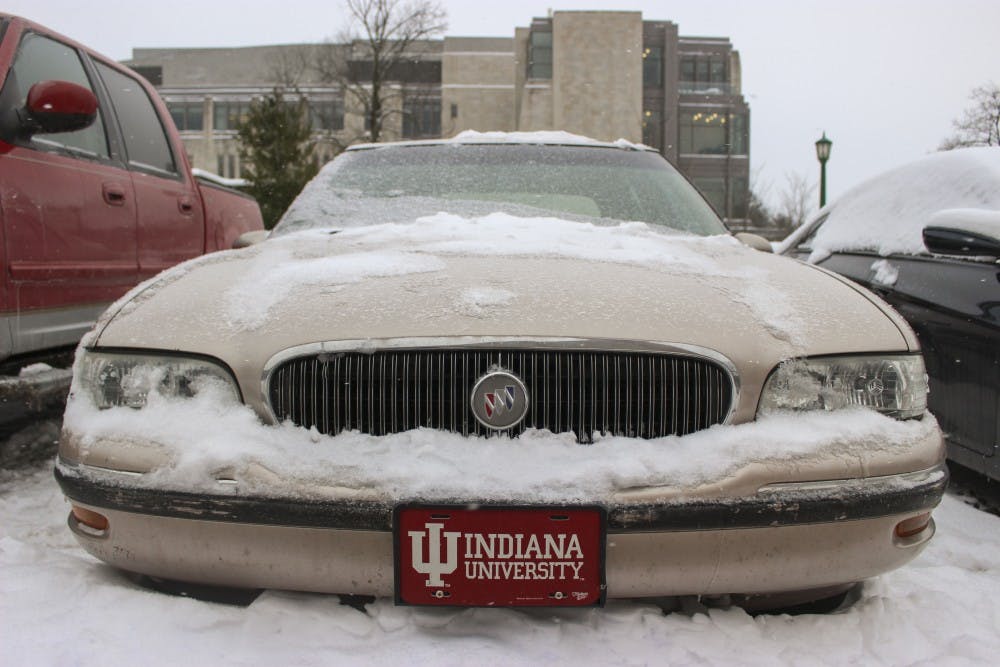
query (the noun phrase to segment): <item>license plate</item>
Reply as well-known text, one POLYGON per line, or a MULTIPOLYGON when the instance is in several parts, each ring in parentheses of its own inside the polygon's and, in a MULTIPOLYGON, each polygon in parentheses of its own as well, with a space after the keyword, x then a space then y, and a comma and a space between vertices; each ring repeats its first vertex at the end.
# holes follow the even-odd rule
POLYGON ((598 507, 485 507, 405 505, 396 507, 394 514, 395 584, 396 604, 452 606, 589 606, 603 604, 605 589, 605 511, 598 507))

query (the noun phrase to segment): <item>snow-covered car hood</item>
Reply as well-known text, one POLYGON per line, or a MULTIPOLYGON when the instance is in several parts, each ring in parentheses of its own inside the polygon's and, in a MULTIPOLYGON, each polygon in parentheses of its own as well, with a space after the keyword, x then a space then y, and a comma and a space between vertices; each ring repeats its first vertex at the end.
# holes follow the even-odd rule
MULTIPOLYGON (((413 338, 431 342, 446 338, 601 339, 619 341, 651 341, 695 345, 718 352, 734 363, 744 384, 758 388, 775 365, 785 358, 838 353, 907 351, 912 345, 896 319, 871 297, 823 271, 792 260, 751 250, 729 236, 701 237, 665 233, 641 222, 608 227, 549 218, 519 218, 499 213, 471 220, 444 213, 407 224, 388 224, 338 231, 309 231, 270 240, 248 249, 219 253, 188 262, 137 288, 109 311, 83 345, 183 351, 214 356, 233 368, 248 403, 259 408, 261 369, 269 358, 294 346, 326 341, 360 341, 375 348, 385 339, 413 338)), ((751 419, 756 408, 756 391, 742 397, 735 416, 737 421, 751 419)))

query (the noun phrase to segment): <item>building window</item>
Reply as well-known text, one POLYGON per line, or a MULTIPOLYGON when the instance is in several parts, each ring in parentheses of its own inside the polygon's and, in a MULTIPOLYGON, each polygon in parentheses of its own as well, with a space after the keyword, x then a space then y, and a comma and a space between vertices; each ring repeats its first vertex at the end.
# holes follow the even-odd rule
POLYGON ((221 154, 217 156, 217 174, 227 178, 240 178, 241 164, 235 154, 221 154))
POLYGON ((213 129, 219 131, 234 131, 238 129, 238 125, 247 117, 250 109, 251 101, 217 101, 214 102, 214 108, 213 129))
POLYGON ((309 100, 309 108, 311 128, 315 131, 323 131, 325 130, 336 131, 344 129, 344 111, 342 99, 335 100, 315 101, 309 100))
POLYGON ((744 178, 733 178, 731 181, 731 189, 730 194, 731 202, 730 213, 729 217, 737 219, 744 219, 748 217, 749 189, 748 179, 744 178))
POLYGON ((199 131, 203 130, 203 102, 169 102, 167 105, 172 118, 175 125, 179 131, 199 131))
MULTIPOLYGON (((442 80, 441 76, 441 62, 436 60, 404 59, 394 64, 389 73, 382 72, 388 81, 413 84, 440 84, 442 80)), ((374 63, 369 60, 350 60, 348 64, 347 79, 353 83, 371 82, 374 70, 374 63)))
POLYGON ((727 219, 746 219, 747 204, 749 195, 748 188, 748 180, 744 177, 732 177, 728 179, 724 176, 714 177, 692 177, 692 182, 705 197, 719 215, 727 219))
POLYGON ((663 62, 662 55, 663 49, 660 47, 646 47, 643 52, 643 86, 649 88, 659 88, 663 86, 663 62))
POLYGON ((726 186, 725 179, 721 177, 693 177, 692 182, 720 216, 726 216, 726 186))
POLYGON ((746 118, 745 114, 732 114, 730 117, 730 125, 729 129, 730 133, 731 153, 735 155, 748 155, 748 132, 746 118))
POLYGON ((746 115, 711 111, 680 113, 679 142, 680 153, 685 154, 732 155, 747 155, 746 115))
POLYGON ((728 94, 731 90, 728 74, 728 58, 722 54, 708 56, 682 56, 680 66, 680 79, 679 86, 681 92, 728 94))
POLYGON ((724 60, 717 58, 710 60, 710 72, 709 81, 713 83, 724 83, 728 82, 726 74, 726 64, 724 60))
POLYGON ((702 58, 695 58, 695 66, 696 74, 695 79, 696 81, 706 83, 710 81, 709 76, 709 60, 702 58))
POLYGON ((455 120, 458 116, 459 110, 458 104, 452 102, 450 110, 450 117, 455 120))
POLYGON ((662 129, 663 125, 662 112, 657 110, 647 110, 643 112, 642 129, 642 143, 662 151, 662 129))
POLYGON ((402 134, 403 138, 436 138, 441 136, 441 101, 439 97, 414 96, 404 98, 403 105, 403 121, 402 134))
POLYGON ((680 82, 692 82, 696 80, 695 63, 695 58, 691 57, 683 57, 681 60, 681 65, 680 82))
POLYGON ((679 140, 680 154, 727 154, 729 150, 726 123, 728 114, 704 111, 702 112, 684 112, 680 114, 680 131, 679 140))
POLYGON ((553 50, 552 48, 553 40, 552 32, 546 31, 532 30, 529 39, 528 70, 527 75, 529 79, 552 79, 553 50))

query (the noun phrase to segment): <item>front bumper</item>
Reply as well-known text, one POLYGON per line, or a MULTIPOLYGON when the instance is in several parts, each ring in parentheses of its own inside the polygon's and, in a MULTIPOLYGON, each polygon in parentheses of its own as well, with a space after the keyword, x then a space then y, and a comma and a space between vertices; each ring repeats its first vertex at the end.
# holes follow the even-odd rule
MULTIPOLYGON (((901 521, 931 510, 940 500, 948 481, 944 464, 920 471, 858 479, 765 486, 754 496, 716 501, 684 500, 605 505, 609 513, 606 558, 608 597, 637 597, 696 594, 767 593, 825 587, 866 579, 898 567, 916 556, 934 533, 933 521, 918 534, 900 538, 894 530, 901 521)), ((107 516, 110 526, 101 533, 82 528, 71 514, 70 526, 81 545, 98 558, 128 571, 187 582, 251 588, 278 588, 344 594, 391 595, 393 591, 392 505, 373 502, 325 501, 184 493, 133 487, 94 475, 86 466, 60 463, 55 473, 64 493, 76 505, 107 516)))

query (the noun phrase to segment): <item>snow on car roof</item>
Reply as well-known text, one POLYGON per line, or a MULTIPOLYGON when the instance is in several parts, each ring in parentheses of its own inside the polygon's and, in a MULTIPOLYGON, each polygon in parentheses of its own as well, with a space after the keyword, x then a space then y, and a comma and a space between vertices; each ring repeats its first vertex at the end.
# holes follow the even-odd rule
POLYGON ((485 132, 466 130, 449 139, 435 139, 380 143, 369 143, 350 146, 347 150, 364 150, 394 146, 416 146, 457 144, 476 145, 504 144, 582 146, 613 148, 656 152, 654 148, 620 138, 612 142, 599 141, 585 136, 563 131, 511 132, 490 131, 485 132))
MULTIPOLYGON (((953 209, 1000 210, 1000 150, 994 147, 982 147, 935 153, 879 175, 859 184, 820 211, 815 217, 828 216, 811 242, 812 254, 809 261, 820 261, 832 252, 856 250, 873 250, 882 255, 927 253, 922 238, 922 231, 939 212, 953 209)), ((790 237, 791 242, 798 242, 802 235, 790 237)))

